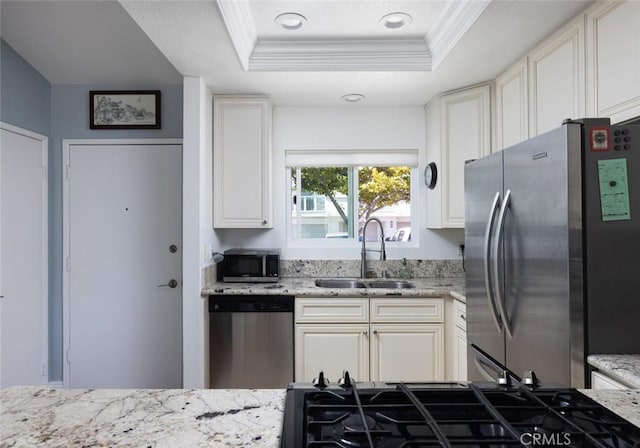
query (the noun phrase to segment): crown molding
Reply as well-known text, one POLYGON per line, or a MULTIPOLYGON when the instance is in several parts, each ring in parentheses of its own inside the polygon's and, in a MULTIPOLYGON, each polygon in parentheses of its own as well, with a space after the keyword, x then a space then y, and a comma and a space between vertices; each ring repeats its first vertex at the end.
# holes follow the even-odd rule
POLYGON ((250 58, 257 40, 256 30, 252 14, 248 0, 217 0, 218 6, 239 59, 245 71, 248 70, 250 58))
POLYGON ((257 42, 249 62, 249 71, 408 71, 429 71, 431 67, 431 58, 428 47, 424 39, 383 39, 303 40, 290 41, 276 40, 265 40, 257 42))
POLYGON ((468 0, 466 1, 453 1, 448 3, 425 38, 432 56, 432 70, 435 70, 478 18, 492 0, 468 0))
POLYGON ((278 40, 259 40, 253 20, 249 0, 217 0, 218 6, 244 71, 431 71, 436 69, 484 10, 491 0, 450 0, 427 35, 421 38, 409 39, 334 39, 278 40))

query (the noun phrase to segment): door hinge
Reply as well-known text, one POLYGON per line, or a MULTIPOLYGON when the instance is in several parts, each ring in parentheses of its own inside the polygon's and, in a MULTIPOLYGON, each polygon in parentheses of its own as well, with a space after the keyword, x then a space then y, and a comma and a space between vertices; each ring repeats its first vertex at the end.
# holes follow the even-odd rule
POLYGON ((41 375, 43 378, 46 374, 46 367, 44 363, 41 366, 41 375))
POLYGON ((71 354, 70 350, 66 350, 66 362, 67 364, 71 364, 71 358, 70 354, 71 354))
POLYGON ((69 179, 70 179, 70 165, 67 165, 66 168, 66 178, 69 179))
POLYGON ((66 259, 65 268, 67 272, 70 272, 70 257, 67 257, 66 259))
POLYGON ((41 168, 42 180, 46 180, 47 178, 47 166, 42 166, 41 168))

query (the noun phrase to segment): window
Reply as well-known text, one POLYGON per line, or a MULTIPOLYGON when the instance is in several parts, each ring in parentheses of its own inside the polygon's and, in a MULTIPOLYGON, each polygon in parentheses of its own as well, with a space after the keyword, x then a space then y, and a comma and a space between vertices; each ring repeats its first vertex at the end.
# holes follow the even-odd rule
MULTIPOLYGON (((289 219, 291 240, 307 240, 346 239, 361 241, 363 225, 368 218, 375 217, 383 223, 385 240, 401 243, 411 242, 411 203, 412 177, 416 177, 417 151, 378 152, 354 151, 313 152, 307 151, 286 151, 286 157, 290 182, 290 198, 289 219), (362 163, 368 161, 378 162, 374 164, 362 163)), ((379 226, 369 225, 365 237, 367 241, 380 241, 382 234, 379 226)))

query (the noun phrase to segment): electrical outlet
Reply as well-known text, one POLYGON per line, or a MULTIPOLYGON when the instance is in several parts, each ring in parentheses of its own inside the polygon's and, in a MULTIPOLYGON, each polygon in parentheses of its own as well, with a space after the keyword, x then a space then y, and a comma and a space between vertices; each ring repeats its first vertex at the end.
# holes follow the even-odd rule
POLYGON ((457 254, 459 257, 463 257, 464 255, 464 251, 465 247, 464 243, 458 243, 458 247, 457 254))

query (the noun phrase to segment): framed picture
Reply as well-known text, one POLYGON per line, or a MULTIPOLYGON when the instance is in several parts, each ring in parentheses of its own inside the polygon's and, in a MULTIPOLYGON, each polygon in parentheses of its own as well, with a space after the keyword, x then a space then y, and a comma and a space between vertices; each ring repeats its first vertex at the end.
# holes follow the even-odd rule
POLYGON ((161 129, 161 111, 160 102, 161 92, 157 90, 140 90, 138 91, 90 91, 90 110, 89 117, 90 129, 161 129))

